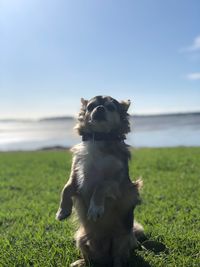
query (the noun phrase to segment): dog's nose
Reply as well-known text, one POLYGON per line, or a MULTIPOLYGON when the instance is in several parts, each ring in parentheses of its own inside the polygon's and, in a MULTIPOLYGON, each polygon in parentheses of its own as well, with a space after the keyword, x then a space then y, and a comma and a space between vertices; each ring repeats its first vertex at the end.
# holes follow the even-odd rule
POLYGON ((96 110, 99 112, 103 112, 102 113, 106 110, 105 109, 103 105, 99 105, 101 106, 98 106, 96 110))
POLYGON ((93 119, 98 121, 103 120, 107 119, 106 118, 106 114, 105 109, 103 105, 99 105, 99 107, 98 105, 92 114, 93 119))

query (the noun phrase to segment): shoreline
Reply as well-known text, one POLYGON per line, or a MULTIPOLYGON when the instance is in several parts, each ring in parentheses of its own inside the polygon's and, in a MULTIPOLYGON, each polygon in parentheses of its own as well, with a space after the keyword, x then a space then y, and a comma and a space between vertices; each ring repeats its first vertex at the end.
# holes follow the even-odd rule
MULTIPOLYGON (((15 150, 0 150, 0 153, 9 153, 28 152, 35 152, 58 151, 70 151, 71 147, 59 146, 50 146, 48 147, 43 147, 36 149, 25 150, 21 149, 15 150)), ((151 146, 133 146, 129 146, 131 150, 148 149, 165 149, 182 148, 199 148, 200 146, 188 146, 180 145, 178 146, 157 146, 159 147, 151 146)))
MULTIPOLYGON (((30 122, 42 122, 61 121, 76 121, 76 116, 64 115, 60 116, 52 116, 48 117, 30 118, 0 118, 0 122, 25 122, 23 123, 30 122)), ((172 112, 154 113, 139 113, 129 114, 130 118, 148 118, 165 117, 172 116, 170 117, 181 116, 198 116, 200 115, 200 111, 198 110, 194 110, 196 111, 182 111, 172 112)))

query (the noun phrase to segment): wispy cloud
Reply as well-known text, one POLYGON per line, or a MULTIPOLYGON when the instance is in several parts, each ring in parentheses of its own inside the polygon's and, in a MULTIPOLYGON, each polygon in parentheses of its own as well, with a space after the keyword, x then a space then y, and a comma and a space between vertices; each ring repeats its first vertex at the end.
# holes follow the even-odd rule
MULTIPOLYGON (((181 49, 180 52, 182 53, 186 53, 187 57, 193 61, 195 60, 196 61, 200 59, 200 35, 198 35, 193 41, 191 45, 188 46, 181 49)), ((200 79, 200 72, 192 72, 194 73, 189 73, 186 75, 185 76, 186 79, 190 81, 199 81, 200 79)))
POLYGON ((193 81, 200 80, 200 72, 195 72, 197 73, 191 73, 186 76, 187 79, 193 81))
POLYGON ((200 51, 200 35, 196 37, 193 41, 192 45, 185 47, 180 50, 182 52, 195 52, 200 51))

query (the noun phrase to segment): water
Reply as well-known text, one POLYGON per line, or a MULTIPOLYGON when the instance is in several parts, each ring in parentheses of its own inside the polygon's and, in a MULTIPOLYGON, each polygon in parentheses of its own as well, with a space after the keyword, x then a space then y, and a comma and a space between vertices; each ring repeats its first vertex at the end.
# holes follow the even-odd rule
MULTIPOLYGON (((154 116, 136 116, 130 118, 132 131, 127 137, 127 143, 135 147, 161 147, 184 146, 200 146, 200 113, 194 114, 182 114, 176 115, 154 116)), ((58 119, 56 120, 26 121, 0 121, 0 151, 23 150, 33 150, 45 147, 61 146, 70 147, 82 140, 80 138, 73 129, 76 120, 70 119, 58 119)))

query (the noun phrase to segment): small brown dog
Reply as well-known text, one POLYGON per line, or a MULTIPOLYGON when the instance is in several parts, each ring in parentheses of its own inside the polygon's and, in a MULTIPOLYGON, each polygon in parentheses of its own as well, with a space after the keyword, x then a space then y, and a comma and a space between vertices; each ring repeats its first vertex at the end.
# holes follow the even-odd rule
POLYGON ((139 188, 143 182, 139 181, 132 183, 129 177, 128 162, 130 158, 130 153, 127 146, 124 142, 125 136, 130 130, 127 111, 130 105, 130 101, 119 102, 111 97, 97 96, 88 101, 81 98, 82 106, 76 128, 82 137, 82 143, 75 146, 72 150, 74 154, 70 177, 62 192, 60 207, 56 215, 57 220, 61 220, 68 217, 72 211, 72 206, 74 205, 80 221, 80 227, 76 235, 76 242, 83 255, 84 259, 74 263, 70 266, 84 266, 88 261, 95 266, 109 266, 117 267, 128 266, 129 257, 132 250, 137 247, 137 236, 143 232, 142 228, 138 223, 133 226, 134 222, 133 212, 135 207, 139 202, 139 188))

